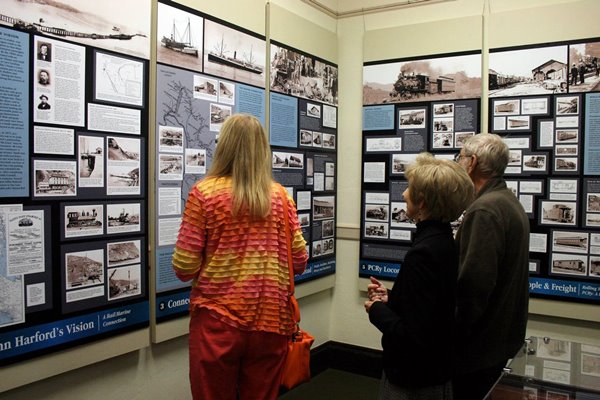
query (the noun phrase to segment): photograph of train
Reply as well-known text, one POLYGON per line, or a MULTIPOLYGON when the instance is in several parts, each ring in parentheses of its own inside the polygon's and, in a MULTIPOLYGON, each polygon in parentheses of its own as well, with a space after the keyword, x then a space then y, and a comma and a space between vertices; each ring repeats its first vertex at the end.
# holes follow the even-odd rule
POLYGON ((459 56, 430 58, 420 60, 393 62, 387 63, 383 62, 363 67, 363 104, 370 104, 393 103, 467 98, 476 98, 481 96, 481 54, 459 56))

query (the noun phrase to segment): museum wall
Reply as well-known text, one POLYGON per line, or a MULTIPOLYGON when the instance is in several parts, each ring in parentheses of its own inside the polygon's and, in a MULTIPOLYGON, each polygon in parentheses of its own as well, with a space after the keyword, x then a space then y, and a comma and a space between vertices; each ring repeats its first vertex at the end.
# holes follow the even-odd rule
MULTIPOLYGON (((338 64, 340 93, 338 117, 337 258, 336 274, 298 285, 303 326, 317 337, 316 346, 333 341, 380 350, 380 334, 369 322, 363 307, 367 280, 358 277, 360 218, 362 103, 362 70, 364 61, 467 50, 600 36, 597 20, 590 16, 600 15, 600 3, 593 0, 529 0, 526 7, 518 0, 490 0, 487 12, 483 0, 462 0, 343 19, 335 22, 300 1, 278 0, 271 2, 271 35, 275 39, 338 64), (337 38, 337 47, 328 40, 320 41, 321 36, 337 38), (486 23, 488 32, 486 37, 482 32, 486 23)), ((32 398, 59 399, 132 399, 189 398, 187 374, 187 336, 178 336, 187 319, 180 318, 172 340, 145 347, 123 355, 117 349, 122 345, 137 349, 131 342, 141 339, 135 336, 97 342, 82 349, 67 350, 40 360, 23 363, 2 378, 31 384, 0 394, 0 399, 28 399, 32 398), (41 370, 45 372, 32 379, 32 371, 41 370), (59 376, 43 379, 67 370, 59 376)), ((532 304, 528 330, 531 334, 598 344, 600 340, 600 310, 594 306, 535 299, 532 304)), ((198 0, 183 0, 179 2, 260 34, 265 32, 265 1, 258 0, 206 2, 198 0)))

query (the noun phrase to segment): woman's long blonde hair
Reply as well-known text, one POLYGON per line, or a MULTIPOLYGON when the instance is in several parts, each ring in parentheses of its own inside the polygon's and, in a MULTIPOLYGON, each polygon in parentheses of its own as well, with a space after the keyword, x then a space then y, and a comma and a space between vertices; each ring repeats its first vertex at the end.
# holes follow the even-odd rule
POLYGON ((241 211, 247 210, 252 217, 259 218, 265 218, 271 211, 271 195, 272 175, 271 152, 267 138, 262 126, 257 118, 246 114, 236 114, 226 119, 220 131, 213 161, 207 175, 214 177, 224 177, 228 176, 232 178, 232 211, 235 216, 241 211))

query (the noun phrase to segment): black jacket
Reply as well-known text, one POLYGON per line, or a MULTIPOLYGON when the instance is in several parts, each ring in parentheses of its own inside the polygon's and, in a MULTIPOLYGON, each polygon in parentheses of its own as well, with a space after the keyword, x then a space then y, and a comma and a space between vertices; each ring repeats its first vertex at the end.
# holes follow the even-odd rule
POLYGON ((453 353, 455 322, 455 295, 458 265, 458 254, 452 234, 450 224, 436 221, 424 221, 418 223, 412 246, 407 253, 389 296, 388 303, 376 302, 372 305, 369 314, 370 321, 382 332, 383 366, 387 379, 398 386, 415 388, 442 384, 450 380, 453 364, 453 353))

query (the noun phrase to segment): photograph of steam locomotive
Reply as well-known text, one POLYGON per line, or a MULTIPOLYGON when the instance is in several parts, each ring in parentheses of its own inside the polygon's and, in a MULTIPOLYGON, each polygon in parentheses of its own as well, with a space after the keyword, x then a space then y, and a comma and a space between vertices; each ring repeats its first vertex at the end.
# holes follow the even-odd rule
POLYGON ((477 54, 445 57, 436 57, 407 61, 380 62, 364 65, 363 70, 363 104, 399 103, 406 102, 471 98, 481 97, 481 55, 477 54))
POLYGON ((103 222, 104 218, 103 205, 99 204, 87 204, 85 205, 81 205, 65 206, 64 210, 65 238, 79 237, 83 236, 102 235, 104 226, 103 222))

